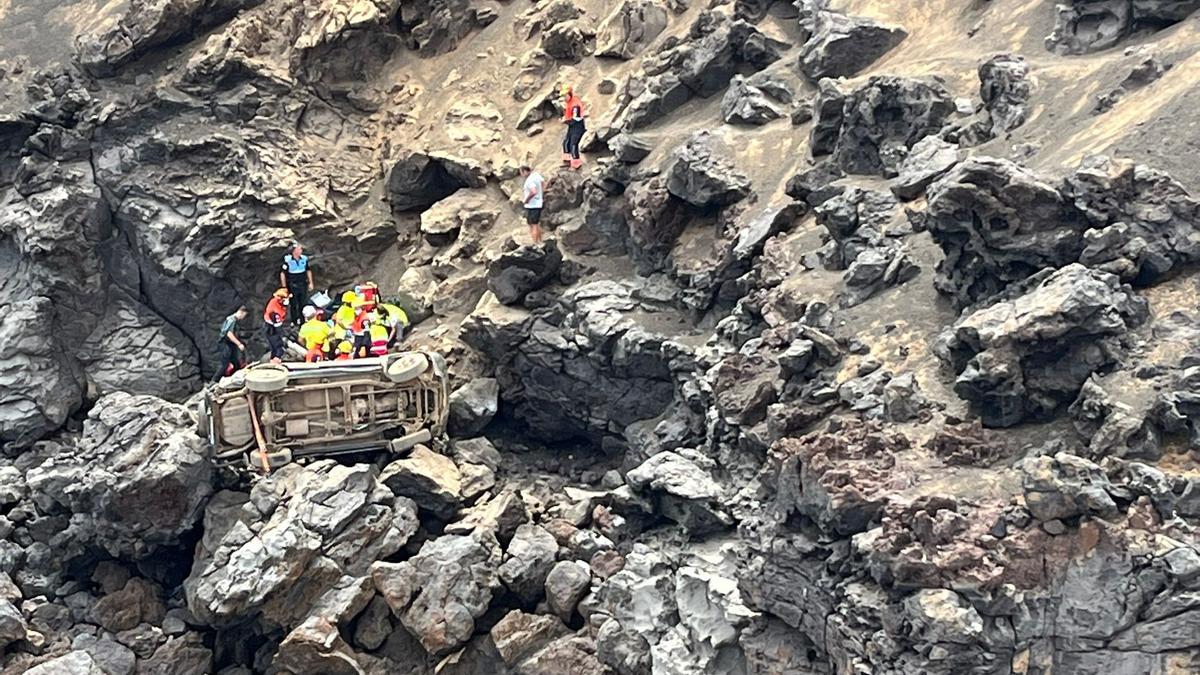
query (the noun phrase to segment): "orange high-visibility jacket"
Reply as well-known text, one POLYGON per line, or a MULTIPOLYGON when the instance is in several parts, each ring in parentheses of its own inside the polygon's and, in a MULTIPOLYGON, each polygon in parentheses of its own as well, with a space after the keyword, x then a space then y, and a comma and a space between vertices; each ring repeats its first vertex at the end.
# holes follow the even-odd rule
POLYGON ((586 116, 582 99, 577 95, 573 93, 567 99, 563 117, 563 121, 570 121, 574 119, 573 111, 578 107, 579 113, 579 118, 583 120, 586 116))
POLYGON ((278 297, 272 297, 267 306, 264 312, 264 322, 271 325, 276 326, 282 325, 288 314, 288 310, 282 299, 278 297))

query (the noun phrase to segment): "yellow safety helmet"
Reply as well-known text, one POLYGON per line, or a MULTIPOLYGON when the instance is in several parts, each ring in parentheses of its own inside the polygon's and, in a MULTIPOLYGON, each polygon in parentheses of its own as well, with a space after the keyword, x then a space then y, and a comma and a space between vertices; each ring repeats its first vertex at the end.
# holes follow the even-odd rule
POLYGON ((560 94, 564 97, 566 97, 573 93, 573 86, 569 84, 565 83, 560 86, 560 94))
POLYGON ((286 288, 279 288, 273 293, 273 297, 282 298, 286 298, 290 296, 290 294, 286 288))
POLYGON ((347 291, 342 294, 341 299, 342 303, 352 303, 356 300, 357 296, 356 292, 352 291, 347 291))
POLYGON ((351 353, 353 350, 353 345, 348 341, 343 341, 339 343, 337 348, 340 353, 347 354, 351 353))

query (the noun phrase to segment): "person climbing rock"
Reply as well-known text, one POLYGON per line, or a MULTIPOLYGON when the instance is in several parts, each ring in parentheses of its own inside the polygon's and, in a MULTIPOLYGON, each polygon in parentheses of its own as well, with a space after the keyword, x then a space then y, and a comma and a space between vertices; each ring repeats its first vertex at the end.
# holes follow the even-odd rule
POLYGON ((302 321, 302 310, 307 305, 308 295, 313 288, 313 279, 309 257, 304 254, 302 246, 297 242, 292 242, 290 252, 283 257, 283 262, 280 273, 280 286, 287 288, 292 297, 290 319, 294 325, 300 325, 302 321))
POLYGON ((238 335, 239 322, 246 317, 248 311, 245 306, 240 306, 235 312, 224 319, 220 329, 218 344, 221 356, 221 360, 212 380, 213 382, 217 382, 222 378, 237 371, 242 365, 245 346, 238 335))
POLYGON ((286 288, 279 288, 275 292, 265 308, 263 316, 264 320, 264 332, 270 348, 271 362, 276 363, 281 363, 285 352, 284 343, 283 328, 288 319, 288 308, 290 301, 290 297, 286 288))
POLYGON ((567 125, 563 146, 563 164, 574 170, 580 169, 583 163, 580 154, 580 143, 586 130, 584 105, 581 98, 576 95, 571 85, 563 85, 561 92, 565 100, 564 107, 563 123, 567 125))
POLYGON ((306 362, 317 362, 324 361, 333 327, 327 322, 316 308, 310 306, 303 309, 303 314, 306 320, 299 330, 299 340, 306 350, 306 362))
POLYGON ((540 222, 544 201, 544 180, 540 173, 533 170, 529 165, 522 165, 519 170, 520 175, 525 179, 523 189, 523 198, 526 220, 532 240, 536 244, 542 241, 540 222))

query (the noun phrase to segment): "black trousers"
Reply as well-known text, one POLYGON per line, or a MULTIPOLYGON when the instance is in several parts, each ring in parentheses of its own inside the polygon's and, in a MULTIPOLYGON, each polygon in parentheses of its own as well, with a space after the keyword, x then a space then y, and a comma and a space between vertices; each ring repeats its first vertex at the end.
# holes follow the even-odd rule
POLYGON ((220 338, 218 347, 220 358, 218 367, 212 381, 217 382, 224 377, 231 364, 235 370, 240 367, 241 361, 240 349, 232 342, 227 338, 220 338))
POLYGON ((289 315, 292 323, 299 324, 303 322, 303 309, 308 301, 307 273, 287 273, 287 287, 291 295, 289 315))
POLYGON ((569 123, 563 145, 563 152, 568 154, 574 159, 580 159, 580 144, 583 136, 586 130, 585 125, 581 122, 575 123, 569 123))
POLYGON ((268 324, 264 326, 264 333, 270 349, 271 358, 283 359, 285 353, 282 329, 268 324))

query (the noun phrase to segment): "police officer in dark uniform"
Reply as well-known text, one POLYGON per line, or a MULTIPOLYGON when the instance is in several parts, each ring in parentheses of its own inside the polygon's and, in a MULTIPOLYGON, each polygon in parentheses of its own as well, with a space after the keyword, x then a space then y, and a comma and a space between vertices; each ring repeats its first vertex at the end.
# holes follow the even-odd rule
POLYGON ((299 325, 304 321, 302 312, 308 301, 308 293, 314 287, 309 257, 304 254, 302 246, 297 242, 293 242, 290 252, 284 256, 280 274, 280 285, 287 288, 291 294, 290 311, 290 320, 292 324, 299 325))

